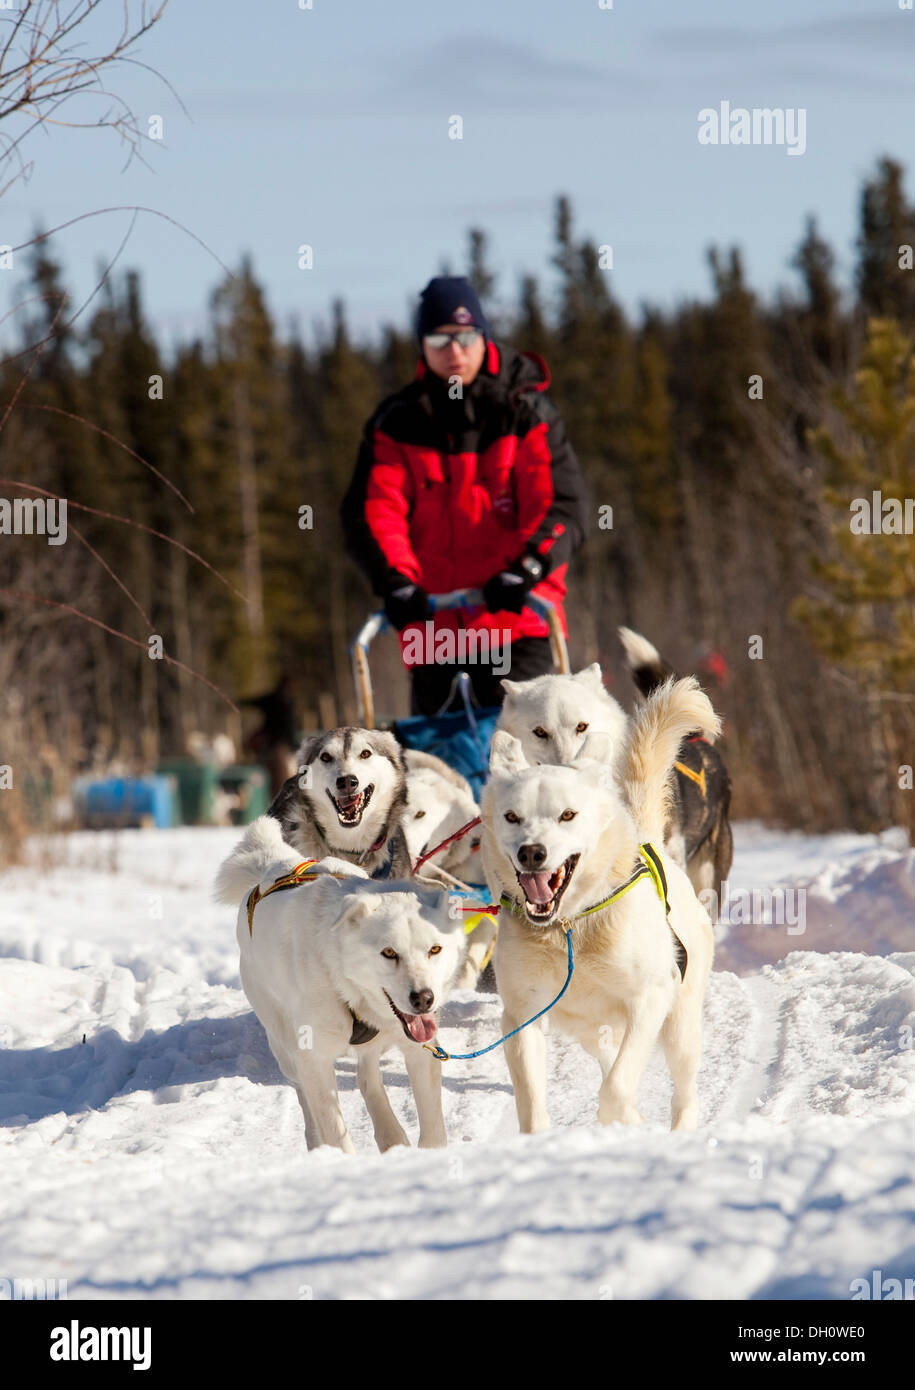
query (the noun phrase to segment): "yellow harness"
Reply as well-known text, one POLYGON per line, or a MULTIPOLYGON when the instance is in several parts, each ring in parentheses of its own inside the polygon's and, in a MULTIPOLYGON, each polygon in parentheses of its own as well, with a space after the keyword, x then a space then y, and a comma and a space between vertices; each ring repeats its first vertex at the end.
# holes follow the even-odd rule
POLYGON ((484 919, 496 924, 497 920, 497 911, 491 910, 481 910, 470 915, 467 920, 464 927, 465 934, 469 935, 480 926, 484 919))
MULTIPOLYGON (((498 910, 482 910, 470 915, 464 927, 465 934, 469 936, 485 920, 496 926, 498 919, 498 910)), ((479 967, 479 974, 485 969, 493 954, 496 938, 495 932, 492 938, 479 967)))
MULTIPOLYGON (((567 918, 561 918, 559 924, 570 927, 579 919, 602 911, 626 894, 645 876, 651 879, 668 917, 668 926, 676 944, 676 958, 681 977, 684 978, 688 961, 686 949, 669 922, 670 906, 667 895, 667 882, 660 855, 648 841, 639 846, 640 862, 626 881, 601 900, 567 918)), ((524 916, 523 906, 508 894, 502 894, 500 904, 516 916, 524 916)))

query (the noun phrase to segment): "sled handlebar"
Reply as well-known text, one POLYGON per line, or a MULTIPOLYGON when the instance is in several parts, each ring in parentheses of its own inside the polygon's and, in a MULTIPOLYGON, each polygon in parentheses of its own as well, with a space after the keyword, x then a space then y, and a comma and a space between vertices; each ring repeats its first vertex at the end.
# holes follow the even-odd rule
MULTIPOLYGON (((391 625, 383 609, 371 614, 357 633, 351 647, 354 682, 358 711, 363 727, 373 728, 375 720, 373 691, 367 650, 374 639, 391 625)), ((559 616, 553 603, 535 594, 527 594, 525 606, 544 619, 547 625, 554 667, 560 674, 569 674, 570 668, 566 641, 559 616)), ((429 595, 429 605, 432 614, 444 610, 486 605, 480 589, 462 588, 443 594, 429 595)))

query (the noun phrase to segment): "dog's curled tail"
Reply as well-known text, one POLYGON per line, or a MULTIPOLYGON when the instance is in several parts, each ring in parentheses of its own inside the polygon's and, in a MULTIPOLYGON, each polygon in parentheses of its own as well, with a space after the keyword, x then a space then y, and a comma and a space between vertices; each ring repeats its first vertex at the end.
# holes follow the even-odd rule
POLYGON ((632 675, 634 683, 641 694, 647 697, 675 673, 653 644, 641 634, 625 626, 619 626, 618 633, 624 652, 626 663, 632 675))
POLYGON ((292 869, 303 857, 284 841, 280 824, 273 816, 263 815, 249 825, 243 837, 220 867, 215 880, 213 894, 217 901, 236 905, 275 865, 278 878, 284 870, 292 869))
POLYGON ((720 733, 720 721, 707 697, 693 676, 677 680, 669 679, 654 691, 633 715, 623 766, 623 791, 642 840, 662 841, 670 807, 673 769, 682 740, 691 734, 700 733, 711 740, 720 733))

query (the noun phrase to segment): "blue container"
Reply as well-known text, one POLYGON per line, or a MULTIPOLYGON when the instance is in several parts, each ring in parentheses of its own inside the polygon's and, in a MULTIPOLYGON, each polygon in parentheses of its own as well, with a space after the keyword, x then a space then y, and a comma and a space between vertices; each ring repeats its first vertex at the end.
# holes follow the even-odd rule
POLYGON ((156 828, 170 828, 173 823, 175 797, 172 780, 162 775, 134 778, 114 778, 88 782, 83 787, 86 822, 89 826, 139 826, 152 823, 156 828))

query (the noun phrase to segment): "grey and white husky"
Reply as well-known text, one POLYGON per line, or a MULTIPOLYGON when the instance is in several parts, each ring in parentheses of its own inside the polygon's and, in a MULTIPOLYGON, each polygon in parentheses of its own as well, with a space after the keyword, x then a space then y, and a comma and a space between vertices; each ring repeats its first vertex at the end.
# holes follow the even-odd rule
POLYGON ((410 853, 402 826, 407 800, 406 773, 402 750, 392 733, 346 726, 305 739, 297 755, 298 773, 286 781, 267 812, 281 824, 284 839, 304 857, 318 859, 330 855, 361 867, 374 879, 401 878, 411 875, 410 853))

